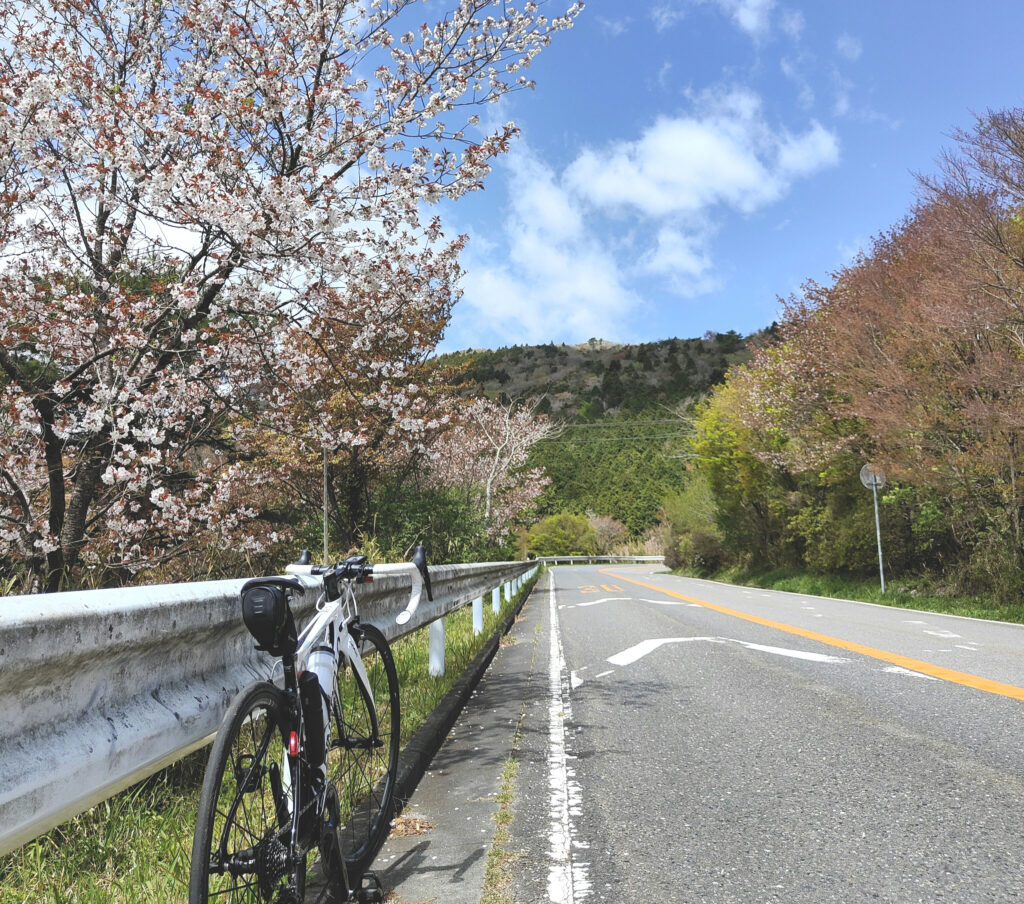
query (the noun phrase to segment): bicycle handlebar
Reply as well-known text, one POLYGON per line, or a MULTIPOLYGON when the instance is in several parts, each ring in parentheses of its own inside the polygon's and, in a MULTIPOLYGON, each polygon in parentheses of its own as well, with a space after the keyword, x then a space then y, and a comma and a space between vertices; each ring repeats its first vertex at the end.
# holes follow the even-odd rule
POLYGON ((429 600, 433 600, 431 587, 424 549, 420 545, 416 550, 412 561, 407 563, 379 564, 369 564, 365 556, 354 556, 341 563, 330 566, 309 564, 309 556, 305 550, 297 563, 286 566, 286 572, 297 575, 323 576, 324 583, 333 582, 339 577, 361 583, 367 580, 372 580, 373 575, 398 574, 408 574, 412 584, 409 604, 396 618, 396 624, 403 625, 409 621, 420 603, 424 586, 429 600))

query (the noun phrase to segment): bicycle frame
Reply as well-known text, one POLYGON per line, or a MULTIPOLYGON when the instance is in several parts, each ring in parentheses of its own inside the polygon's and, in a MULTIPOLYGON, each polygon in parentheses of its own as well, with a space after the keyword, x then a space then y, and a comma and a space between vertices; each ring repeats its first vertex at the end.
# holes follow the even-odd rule
MULTIPOLYGON (((338 579, 340 593, 337 599, 328 601, 326 588, 316 603, 317 614, 299 634, 295 659, 296 667, 300 670, 308 665, 310 653, 324 646, 333 653, 334 669, 328 674, 320 676, 322 689, 333 688, 340 654, 349 661, 357 675, 359 683, 371 705, 372 718, 376 719, 372 690, 357 646, 349 628, 358 618, 358 607, 351 579, 338 579), (318 646, 317 639, 322 638, 324 642, 318 646)), ((373 565, 372 575, 409 575, 412 584, 409 604, 396 619, 398 624, 405 624, 418 606, 424 585, 419 568, 415 563, 373 565)), ((315 566, 291 564, 286 567, 286 572, 295 576, 306 586, 314 590, 325 586, 322 577, 312 574, 315 566)))
MULTIPOLYGON (((377 739, 379 727, 373 690, 351 627, 358 619, 358 607, 353 586, 356 579, 338 578, 339 596, 330 601, 322 574, 312 573, 319 566, 291 564, 285 570, 296 577, 304 586, 314 590, 324 588, 316 604, 317 613, 298 635, 298 645, 294 658, 294 676, 308 668, 317 675, 322 692, 329 696, 336 683, 338 669, 343 656, 352 667, 369 712, 373 740, 377 739), (312 655, 318 652, 330 653, 326 663, 321 660, 310 669, 312 655)), ((424 583, 416 563, 373 565, 371 575, 400 574, 409 576, 412 584, 409 604, 395 620, 400 624, 406 623, 418 606, 424 583)), ((298 799, 302 787, 292 789, 290 777, 286 777, 285 794, 291 804, 293 813, 301 813, 302 801, 298 799)), ((325 745, 331 735, 331 706, 325 714, 325 745)), ((300 705, 296 709, 300 721, 299 736, 305 737, 305 718, 300 705)), ((296 835, 299 820, 295 820, 293 826, 293 851, 297 848, 299 840, 296 835)), ((321 817, 324 798, 321 794, 317 804, 317 817, 321 817)))

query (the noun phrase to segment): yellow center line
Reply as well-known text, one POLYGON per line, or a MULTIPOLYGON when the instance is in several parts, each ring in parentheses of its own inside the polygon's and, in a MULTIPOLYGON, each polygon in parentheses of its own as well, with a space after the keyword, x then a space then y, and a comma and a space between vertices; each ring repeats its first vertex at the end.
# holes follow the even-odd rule
POLYGON ((601 573, 686 601, 723 614, 819 642, 844 650, 860 654, 936 678, 979 690, 1024 701, 1024 688, 988 679, 940 666, 931 663, 775 621, 722 606, 602 569, 601 573))

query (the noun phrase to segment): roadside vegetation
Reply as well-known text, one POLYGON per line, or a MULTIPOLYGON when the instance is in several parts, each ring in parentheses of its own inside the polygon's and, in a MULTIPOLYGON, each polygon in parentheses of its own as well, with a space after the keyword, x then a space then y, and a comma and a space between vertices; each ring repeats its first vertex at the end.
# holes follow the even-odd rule
POLYGON ((811 283, 788 301, 774 341, 764 343, 691 410, 692 426, 684 486, 668 495, 662 508, 666 563, 699 575, 737 574, 745 581, 781 586, 798 579, 801 591, 871 597, 878 570, 872 494, 858 477, 865 464, 888 475, 878 495, 888 594, 878 600, 1020 622, 1024 582, 1024 237, 1024 109, 983 113, 973 130, 956 134, 956 147, 941 157, 937 175, 920 181, 920 199, 902 221, 883 234, 826 285, 811 283))

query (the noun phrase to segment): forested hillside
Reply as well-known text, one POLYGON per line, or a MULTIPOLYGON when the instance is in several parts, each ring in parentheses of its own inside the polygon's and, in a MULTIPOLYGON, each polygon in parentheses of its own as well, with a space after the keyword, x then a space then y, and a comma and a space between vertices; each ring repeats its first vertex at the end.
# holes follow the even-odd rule
POLYGON ((462 352, 444 359, 444 363, 465 367, 466 393, 481 393, 498 400, 535 399, 537 415, 548 415, 562 426, 560 432, 537 443, 531 451, 529 466, 543 469, 549 483, 534 504, 538 517, 566 512, 579 515, 607 517, 621 523, 630 539, 638 540, 655 528, 665 498, 683 486, 687 409, 722 379, 729 367, 749 359, 749 346, 766 337, 744 337, 732 332, 687 339, 672 338, 633 346, 596 339, 580 345, 515 346, 496 350, 462 352))
POLYGON ((710 386, 720 381, 729 367, 748 358, 748 340, 733 331, 688 339, 669 338, 661 341, 632 345, 593 339, 580 345, 520 345, 494 350, 473 350, 446 356, 446 363, 465 365, 466 380, 489 397, 539 398, 539 413, 551 413, 564 422, 591 421, 606 415, 635 414, 664 406, 672 407, 705 394, 710 386))

